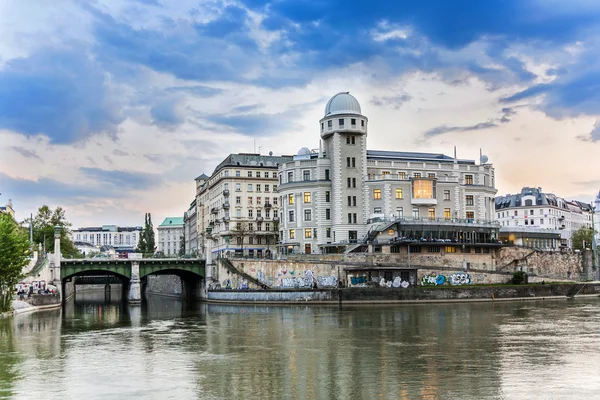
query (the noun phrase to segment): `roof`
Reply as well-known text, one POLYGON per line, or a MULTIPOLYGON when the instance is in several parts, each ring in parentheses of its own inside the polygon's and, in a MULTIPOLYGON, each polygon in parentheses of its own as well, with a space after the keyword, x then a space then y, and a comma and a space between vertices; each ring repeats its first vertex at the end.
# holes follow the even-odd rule
MULTIPOLYGON (((454 162, 455 158, 439 153, 404 152, 396 151, 367 150, 367 158, 374 159, 372 158, 383 159, 400 159, 410 161, 420 161, 427 160, 439 162, 454 162)), ((475 160, 455 160, 461 164, 475 164, 475 160)))
POLYGON ((134 227, 121 227, 110 225, 106 225, 102 227, 83 227, 76 229, 71 230, 74 232, 123 232, 140 231, 144 228, 140 226, 134 227), (116 228, 115 230, 111 230, 112 227, 116 228))
POLYGON ((194 179, 197 180, 204 180, 209 179, 209 175, 208 177, 205 173, 202 173, 201 175, 194 179))
POLYGON ((214 170, 213 175, 223 168, 229 166, 261 167, 267 167, 276 169, 281 164, 293 160, 293 157, 289 156, 265 156, 258 154, 241 153, 237 154, 231 154, 224 159, 214 170))
POLYGON ((184 218, 182 217, 168 217, 158 226, 161 227, 176 227, 181 226, 181 228, 184 224, 184 218))
POLYGON ((360 105, 356 98, 347 92, 340 92, 335 95, 330 99, 326 105, 325 110, 325 117, 334 115, 343 114, 353 114, 362 115, 360 105))
POLYGON ((568 202, 564 199, 551 193, 544 193, 540 187, 536 188, 527 187, 523 187, 520 194, 508 194, 504 196, 498 196, 495 200, 495 208, 496 210, 500 209, 518 207, 539 206, 549 206, 569 210, 569 203, 574 206, 580 209, 587 210, 590 205, 576 201, 568 202), (526 204, 522 198, 533 195, 534 199, 530 205, 526 204))

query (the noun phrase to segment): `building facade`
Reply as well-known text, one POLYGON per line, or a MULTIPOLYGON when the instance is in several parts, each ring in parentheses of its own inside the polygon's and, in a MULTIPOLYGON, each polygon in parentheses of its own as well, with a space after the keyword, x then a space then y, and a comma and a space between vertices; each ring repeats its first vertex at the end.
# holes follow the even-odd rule
POLYGON ((13 208, 12 201, 10 198, 8 202, 6 205, 7 206, 0 206, 0 213, 5 213, 9 215, 11 215, 12 218, 15 219, 15 212, 13 208))
POLYGON ((568 201, 551 193, 544 193, 541 188, 524 187, 519 194, 508 194, 504 196, 500 196, 495 199, 495 208, 496 218, 499 222, 504 232, 509 232, 527 229, 560 233, 560 248, 573 248, 571 239, 572 233, 583 227, 592 227, 592 218, 591 205, 576 201, 568 201))
POLYGON ((131 227, 122 227, 115 225, 103 225, 99 227, 84 227, 72 230, 71 237, 76 246, 82 253, 87 254, 92 251, 97 251, 104 246, 112 248, 117 252, 133 252, 136 248, 143 229, 141 226, 131 227))
POLYGON ((377 240, 382 233, 388 243, 410 238, 419 240, 427 237, 440 236, 439 240, 476 241, 493 242, 497 241, 498 227, 494 220, 494 198, 496 194, 494 169, 485 156, 481 156, 479 164, 472 160, 461 160, 441 154, 367 150, 368 118, 363 115, 358 101, 348 93, 337 93, 326 105, 324 118, 320 120, 321 142, 318 150, 303 148, 289 161, 279 166, 279 191, 282 208, 280 213, 281 225, 280 233, 282 252, 315 253, 348 251, 377 240))
POLYGON ((198 254, 198 246, 197 223, 197 211, 196 200, 194 199, 189 208, 184 214, 184 228, 185 250, 185 254, 194 256, 198 254))
POLYGON ((278 180, 277 176, 278 166, 282 163, 290 161, 293 157, 241 153, 229 155, 217 166, 210 178, 204 174, 196 178, 197 227, 199 251, 204 254, 209 253, 216 255, 246 255, 260 257, 270 257, 276 249, 279 220, 279 197, 277 193, 278 180))
POLYGON ((158 251, 167 256, 176 256, 180 254, 181 246, 184 234, 184 217, 167 217, 158 227, 158 251))

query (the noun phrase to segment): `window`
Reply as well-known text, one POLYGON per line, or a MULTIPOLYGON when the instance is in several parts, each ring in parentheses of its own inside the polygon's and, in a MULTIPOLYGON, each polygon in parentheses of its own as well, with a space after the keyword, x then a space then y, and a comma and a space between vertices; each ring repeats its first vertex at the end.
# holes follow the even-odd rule
POLYGON ((241 175, 241 171, 237 170, 235 172, 235 176, 238 177, 242 176, 241 175))
POLYGON ((413 177, 416 178, 421 178, 421 173, 413 173, 413 177))
POLYGON ((295 239, 295 231, 294 229, 290 229, 289 232, 289 239, 295 239))
POLYGON ((294 203, 294 194, 290 194, 288 198, 288 203, 289 205, 293 205, 294 203))
POLYGON ((375 207, 374 210, 374 214, 380 214, 382 212, 382 208, 380 207, 375 207))
POLYGON ((540 219, 540 225, 543 225, 544 223, 544 219, 540 219))
POLYGON ((248 177, 252 177, 252 171, 248 171, 247 175, 248 173, 248 177))
POLYGON ((348 213, 348 224, 351 224, 352 222, 352 213, 348 213))
POLYGON ((396 210, 396 217, 400 219, 403 218, 403 207, 397 207, 396 210))
POLYGON ((469 219, 474 219, 474 212, 472 211, 467 211, 466 214, 466 218, 469 219))
POLYGON ((534 210, 530 210, 530 215, 534 215, 534 210))
POLYGON ((237 209, 236 212, 236 216, 237 218, 241 218, 241 209, 237 209))
POLYGON ((311 221, 311 210, 304 210, 304 221, 311 221))
POLYGON ((432 253, 440 253, 440 246, 432 246, 429 248, 429 252, 432 253))
POLYGON ((357 213, 353 213, 353 223, 356 224, 357 222, 357 213))
POLYGON ((270 229, 271 227, 269 222, 266 222, 265 225, 265 231, 269 231, 272 229, 270 229))
POLYGON ((332 128, 332 122, 330 119, 328 122, 328 128, 332 128))
POLYGON ((248 205, 252 205, 253 203, 253 197, 248 197, 248 202, 247 200, 248 205))
MULTIPOLYGON (((261 177, 261 172, 259 171, 256 172, 256 176, 257 178, 261 177)), ((268 172, 265 172, 265 178, 268 178, 268 172)))
POLYGON ((347 187, 350 188, 351 186, 351 179, 349 176, 347 179, 347 187))
POLYGON ((253 223, 249 223, 248 226, 248 230, 250 231, 254 231, 254 225, 253 223))
POLYGON ((538 210, 541 212, 538 214, 543 215, 543 209, 538 210))
POLYGON ((451 212, 450 208, 445 208, 444 211, 444 219, 448 220, 451 219, 451 212))
POLYGON ((350 144, 350 136, 346 136, 346 144, 350 144))
POLYGON ((353 196, 353 206, 356 206, 356 196, 353 196))
POLYGON ((352 187, 355 188, 356 188, 356 178, 352 178, 352 187))
POLYGON ((352 206, 352 196, 348 196, 347 199, 348 206, 352 206))
POLYGON ((257 231, 262 231, 262 223, 257 223, 257 231))
POLYGON ((351 165, 351 158, 349 157, 347 157, 347 167, 349 168, 351 165))
POLYGON ((428 178, 433 179, 435 179, 436 176, 435 173, 428 173, 428 178))
POLYGON ((312 238, 312 229, 310 228, 305 228, 304 231, 304 237, 308 239, 311 238, 312 238))
POLYGON ((331 192, 327 191, 325 193, 325 200, 326 202, 330 202, 330 193, 331 192))
POLYGON ((473 175, 465 175, 465 185, 473 185, 473 175))
POLYGON ((395 198, 398 199, 403 199, 403 189, 401 188, 396 188, 395 193, 395 198))
POLYGON ((277 185, 273 185, 272 188, 273 192, 276 192, 277 190, 277 185))
POLYGON ((248 191, 252 192, 253 190, 253 184, 248 184, 248 191))
POLYGON ((259 192, 261 191, 261 184, 256 184, 256 191, 259 192))
POLYGON ((273 197, 273 205, 277 205, 278 203, 278 199, 277 197, 273 197))
POLYGON ((344 127, 344 119, 339 119, 339 127, 342 128, 344 127))
POLYGON ((413 219, 419 219, 419 208, 417 207, 413 207, 412 211, 413 213, 413 219))
POLYGON ((324 130, 324 123, 321 123, 321 130, 324 130))
POLYGON ((287 181, 288 183, 293 182, 293 172, 288 172, 288 177, 287 181))
POLYGON ((265 216, 266 218, 270 218, 270 209, 266 209, 265 212, 265 216))
POLYGON ((456 247, 452 246, 446 246, 445 248, 445 252, 448 253, 456 253, 456 247))
POLYGON ((240 190, 241 192, 241 183, 236 183, 235 186, 235 190, 239 192, 240 190))
POLYGON ((399 175, 399 179, 403 179, 403 180, 407 178, 406 173, 404 172, 399 172, 398 175, 399 175))
POLYGON ((382 171, 381 174, 382 174, 382 178, 385 179, 386 176, 389 175, 390 175, 390 171, 382 171))
POLYGON ((330 178, 329 169, 326 169, 325 172, 325 180, 330 180, 330 178))
POLYGON ((242 196, 235 196, 235 204, 242 204, 242 196))
POLYGON ((254 210, 250 209, 248 211, 248 218, 253 218, 253 211, 254 210))
POLYGON ((351 125, 356 125, 356 119, 351 119, 351 125))
POLYGON ((450 190, 444 190, 444 199, 445 201, 449 201, 450 199, 450 190))
POLYGON ((474 204, 474 199, 473 195, 467 195, 466 198, 466 205, 469 206, 473 206, 474 204))
POLYGON ((259 208, 259 210, 257 210, 257 217, 262 217, 262 212, 259 208))
POLYGON ((325 210, 326 212, 325 218, 326 220, 330 220, 331 218, 331 208, 330 210, 329 208, 325 210))
POLYGON ((326 228, 326 237, 329 238, 331 237, 331 228, 326 228))
POLYGON ((381 190, 379 189, 374 189, 373 192, 373 198, 374 200, 378 200, 381 199, 381 190))
POLYGON ((265 185, 265 192, 269 192, 270 190, 270 185, 266 184, 265 185))
POLYGON ((429 180, 425 180, 417 179, 412 181, 413 198, 418 199, 436 199, 435 192, 435 181, 429 180))
POLYGON ((304 170, 303 173, 303 180, 306 181, 310 181, 310 171, 308 170, 304 170))
POLYGON ((515 210, 514 212, 514 216, 518 216, 518 210, 515 210))
POLYGON ((532 201, 531 199, 527 199, 526 201, 525 199, 525 206, 532 206, 532 201))
POLYGON ((362 120, 361 121, 361 127, 363 127, 364 129, 365 123, 364 122, 366 121, 362 120))
POLYGON ((428 217, 430 220, 434 220, 435 218, 435 208, 431 207, 428 210, 428 217))
POLYGON ((304 203, 311 203, 311 192, 304 192, 304 203))
POLYGON ((351 162, 352 160, 352 168, 355 168, 356 166, 356 162, 355 157, 352 157, 351 162))
POLYGON ((289 222, 294 222, 294 212, 295 211, 291 210, 289 212, 289 222))

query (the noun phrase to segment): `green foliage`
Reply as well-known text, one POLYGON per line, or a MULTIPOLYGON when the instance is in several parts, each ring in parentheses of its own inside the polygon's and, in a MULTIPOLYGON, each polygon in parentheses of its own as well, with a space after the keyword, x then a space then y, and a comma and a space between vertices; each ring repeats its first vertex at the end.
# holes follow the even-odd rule
POLYGON ((150 213, 145 213, 145 221, 143 230, 138 241, 138 246, 136 252, 145 254, 149 253, 154 254, 155 246, 155 238, 153 226, 150 213))
POLYGON ((572 246, 574 250, 582 250, 585 248, 592 248, 592 243, 593 229, 589 227, 582 227, 573 233, 571 238, 572 242, 572 246), (583 246, 585 241, 585 247, 583 246))
POLYGON ((29 263, 30 243, 26 231, 19 227, 10 215, 1 213, 0 218, 0 312, 9 311, 12 300, 13 288, 18 282, 22 275, 22 269, 29 263))
POLYGON ((180 241, 179 256, 183 256, 186 255, 185 246, 185 233, 184 231, 184 235, 180 236, 180 241))
POLYGON ((61 244, 61 256, 67 258, 79 258, 83 256, 77 249, 70 238, 71 229, 70 231, 71 223, 66 219, 65 210, 58 206, 53 212, 47 205, 43 205, 38 211, 33 220, 33 243, 45 244, 45 248, 47 252, 54 252, 54 227, 57 225, 61 227, 61 232, 60 236, 61 244))
POLYGON ((511 282, 513 284, 522 284, 526 283, 527 276, 526 272, 522 271, 515 271, 514 273, 513 271, 513 276, 511 282))

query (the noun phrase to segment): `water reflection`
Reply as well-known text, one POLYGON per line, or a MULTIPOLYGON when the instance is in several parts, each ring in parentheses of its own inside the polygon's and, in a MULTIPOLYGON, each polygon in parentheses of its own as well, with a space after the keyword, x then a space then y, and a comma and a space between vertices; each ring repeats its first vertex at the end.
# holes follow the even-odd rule
POLYGON ((340 311, 335 307, 308 307, 238 306, 188 303, 175 298, 149 296, 140 306, 127 306, 112 294, 109 299, 101 292, 80 292, 62 311, 30 314, 0 321, 0 397, 43 396, 47 398, 178 398, 326 398, 442 399, 519 398, 592 398, 600 387, 595 378, 600 362, 594 354, 600 347, 599 321, 600 303, 597 299, 548 302, 432 305, 346 308, 340 311))

